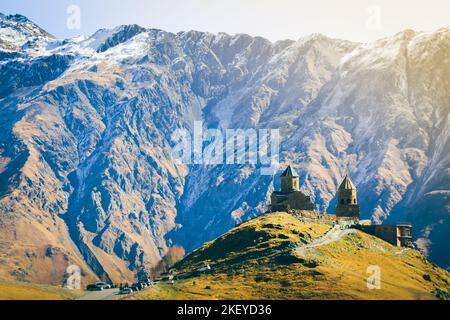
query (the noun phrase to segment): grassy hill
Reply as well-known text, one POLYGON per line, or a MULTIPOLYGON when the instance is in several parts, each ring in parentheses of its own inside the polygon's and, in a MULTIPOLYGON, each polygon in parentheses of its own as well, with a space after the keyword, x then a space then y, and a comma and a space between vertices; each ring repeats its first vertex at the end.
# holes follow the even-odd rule
POLYGON ((8 282, 0 281, 0 300, 67 300, 74 299, 84 294, 82 290, 71 290, 53 286, 40 285, 28 283, 18 282, 8 282))
POLYGON ((421 253, 415 250, 395 247, 384 241, 359 231, 354 230, 331 242, 314 247, 310 245, 330 230, 331 226, 326 224, 302 222, 287 213, 274 213, 265 215, 242 224, 217 239, 206 244, 189 255, 174 267, 180 273, 195 270, 207 263, 213 268, 208 274, 201 274, 182 280, 177 280, 174 284, 162 283, 128 298, 133 299, 438 299, 448 299, 450 295, 450 273, 427 261, 421 253), (367 286, 368 270, 371 265, 379 266, 381 273, 381 289, 368 290, 367 286))

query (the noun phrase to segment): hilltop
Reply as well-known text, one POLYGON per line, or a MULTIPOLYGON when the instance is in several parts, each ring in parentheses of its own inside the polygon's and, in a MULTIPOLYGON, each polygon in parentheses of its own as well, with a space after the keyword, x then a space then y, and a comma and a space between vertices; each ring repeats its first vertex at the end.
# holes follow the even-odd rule
POLYGON ((334 227, 323 222, 303 222, 286 213, 274 213, 264 215, 240 225, 216 239, 207 243, 189 255, 174 267, 179 274, 196 270, 207 264, 211 266, 211 271, 200 273, 186 279, 176 280, 174 284, 167 282, 161 282, 156 286, 131 297, 135 299, 424 299, 449 298, 450 290, 450 273, 431 263, 418 250, 395 247, 384 241, 357 230, 334 227), (379 266, 381 271, 381 290, 371 290, 367 289, 368 268, 372 265, 379 266))

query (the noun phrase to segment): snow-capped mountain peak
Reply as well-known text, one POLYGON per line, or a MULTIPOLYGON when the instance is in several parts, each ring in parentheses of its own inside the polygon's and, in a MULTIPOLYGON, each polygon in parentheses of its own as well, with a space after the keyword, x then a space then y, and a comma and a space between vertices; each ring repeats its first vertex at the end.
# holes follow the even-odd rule
POLYGON ((54 37, 24 16, 18 14, 6 16, 2 14, 0 17, 0 50, 9 52, 32 51, 40 50, 48 41, 54 40, 54 37))
POLYGON ((103 52, 121 43, 123 43, 129 40, 138 34, 146 31, 146 29, 135 24, 133 25, 124 25, 117 27, 113 29, 102 29, 93 34, 90 38, 85 41, 84 45, 89 47, 93 49, 98 52, 103 52))

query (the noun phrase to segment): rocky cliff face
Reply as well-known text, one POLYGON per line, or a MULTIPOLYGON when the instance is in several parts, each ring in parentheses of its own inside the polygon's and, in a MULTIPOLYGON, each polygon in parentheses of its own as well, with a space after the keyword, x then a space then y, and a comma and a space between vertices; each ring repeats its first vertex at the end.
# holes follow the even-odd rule
POLYGON ((291 163, 301 175, 302 189, 311 195, 319 209, 334 212, 334 196, 341 178, 349 171, 358 188, 364 217, 379 221, 412 220, 415 224, 416 237, 434 260, 445 266, 450 265, 450 257, 445 249, 449 228, 449 189, 450 30, 444 29, 428 34, 409 31, 369 44, 357 44, 316 35, 297 41, 270 42, 262 38, 243 35, 211 34, 192 31, 175 34, 136 26, 125 26, 110 30, 100 30, 91 37, 63 40, 55 39, 23 16, 2 16, 0 21, 0 116, 2 127, 0 134, 0 242, 5 263, 4 277, 14 277, 22 267, 23 278, 39 281, 56 273, 62 280, 66 264, 77 263, 89 276, 91 268, 98 276, 115 280, 131 279, 135 273, 157 262, 170 245, 177 243, 191 250, 234 226, 238 222, 264 212, 270 191, 279 187, 277 177, 260 175, 259 166, 179 164, 173 160, 171 134, 178 129, 192 130, 194 120, 201 120, 206 128, 272 128, 281 130, 281 163, 291 163), (57 269, 42 277, 42 268, 35 268, 36 261, 57 261, 43 254, 48 246, 59 249, 63 257, 57 269), (36 258, 26 256, 27 250, 36 252, 36 258))

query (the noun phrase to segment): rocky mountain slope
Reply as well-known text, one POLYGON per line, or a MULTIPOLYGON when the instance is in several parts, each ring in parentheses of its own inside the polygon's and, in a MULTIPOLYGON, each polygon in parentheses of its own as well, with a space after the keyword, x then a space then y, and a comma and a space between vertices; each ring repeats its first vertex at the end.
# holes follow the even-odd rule
POLYGON ((202 120, 205 128, 239 129, 264 128, 281 130, 281 165, 291 163, 300 174, 302 189, 311 195, 319 210, 333 212, 337 185, 348 170, 358 188, 364 218, 382 221, 411 220, 415 225, 415 237, 433 260, 445 267, 450 266, 450 257, 446 245, 449 240, 450 78, 450 29, 442 29, 432 33, 405 32, 370 44, 359 44, 315 35, 296 41, 289 40, 272 43, 263 38, 244 35, 212 34, 192 31, 175 34, 136 26, 123 26, 110 30, 100 30, 91 36, 63 40, 54 38, 25 17, 0 15, 0 234, 2 277, 43 282, 63 280, 65 267, 72 262, 80 266, 84 273, 114 280, 131 279, 139 271, 156 263, 172 244, 179 244, 190 251, 232 228, 235 224, 265 212, 269 192, 279 187, 277 177, 261 175, 259 166, 178 164, 172 157, 173 143, 171 136, 176 129, 192 130, 194 120, 202 120), (56 266, 54 270, 39 267, 37 262, 56 266))
POLYGON ((313 223, 302 222, 287 213, 275 213, 264 215, 244 223, 194 251, 174 267, 178 274, 174 284, 162 282, 129 298, 134 299, 270 299, 365 299, 369 300, 386 299, 450 299, 450 273, 428 262, 422 254, 415 250, 395 247, 379 239, 359 231, 350 229, 341 232, 342 236, 329 243, 319 240, 330 232, 330 226, 319 222, 313 223), (194 272, 209 264, 211 270, 194 272), (374 280, 379 270, 379 282, 374 280), (314 246, 315 242, 324 244, 314 246))

